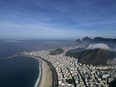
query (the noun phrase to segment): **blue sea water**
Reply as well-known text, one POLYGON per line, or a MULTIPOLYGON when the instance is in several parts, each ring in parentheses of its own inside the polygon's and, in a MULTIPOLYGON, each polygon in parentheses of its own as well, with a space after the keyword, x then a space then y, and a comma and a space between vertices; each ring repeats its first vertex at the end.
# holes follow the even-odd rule
POLYGON ((38 72, 39 72, 38 65, 38 61, 34 60, 36 59, 25 57, 19 57, 15 58, 9 59, 1 61, 0 62, 0 87, 33 87, 37 78, 38 72))
POLYGON ((10 40, 1 40, 0 43, 0 87, 34 87, 34 85, 38 76, 39 72, 39 63, 36 59, 28 57, 20 57, 9 59, 1 60, 1 58, 3 58, 11 56, 19 53, 20 52, 26 51, 28 52, 33 51, 46 50, 54 48, 63 47, 71 46, 75 44, 75 41, 67 40, 22 40, 18 41, 10 40))

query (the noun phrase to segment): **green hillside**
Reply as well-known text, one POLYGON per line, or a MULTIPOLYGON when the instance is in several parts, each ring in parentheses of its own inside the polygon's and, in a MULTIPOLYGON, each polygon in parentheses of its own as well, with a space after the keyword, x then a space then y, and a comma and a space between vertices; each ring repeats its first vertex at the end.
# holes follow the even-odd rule
POLYGON ((55 55, 60 54, 65 51, 61 48, 57 48, 59 49, 54 50, 49 54, 51 55, 55 55))
POLYGON ((90 66, 90 64, 94 65, 98 65, 103 64, 101 65, 106 65, 107 59, 111 59, 116 57, 116 53, 115 53, 111 51, 100 49, 95 49, 91 50, 86 50, 79 52, 74 52, 68 51, 66 54, 66 56, 69 56, 74 57, 79 59, 77 60, 81 63, 85 64, 89 64, 90 66))

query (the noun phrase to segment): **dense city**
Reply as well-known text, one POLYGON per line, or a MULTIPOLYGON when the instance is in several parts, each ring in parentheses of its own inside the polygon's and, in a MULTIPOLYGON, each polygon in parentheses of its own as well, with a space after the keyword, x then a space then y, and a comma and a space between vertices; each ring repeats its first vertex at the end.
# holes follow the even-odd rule
POLYGON ((52 64, 56 70, 58 77, 58 87, 109 87, 109 86, 108 82, 109 83, 115 79, 116 79, 116 62, 115 62, 112 60, 108 60, 107 63, 108 65, 107 66, 103 66, 101 65, 97 66, 87 65, 79 63, 77 58, 69 57, 70 56, 65 56, 65 55, 67 51, 79 48, 85 48, 85 46, 81 46, 77 45, 77 46, 66 47, 62 48, 64 51, 63 53, 55 55, 50 55, 50 52, 56 49, 45 50, 34 52, 36 51, 30 52, 24 52, 20 54, 24 55, 33 56, 44 58, 42 59, 46 60, 52 64))

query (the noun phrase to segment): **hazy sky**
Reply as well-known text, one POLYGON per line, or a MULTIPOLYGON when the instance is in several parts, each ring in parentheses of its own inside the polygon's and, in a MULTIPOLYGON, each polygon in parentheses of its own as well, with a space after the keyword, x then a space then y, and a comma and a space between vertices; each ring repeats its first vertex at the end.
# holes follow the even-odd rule
POLYGON ((107 37, 116 38, 116 0, 0 0, 0 39, 74 39, 81 38, 85 36, 96 37, 96 36, 107 37))

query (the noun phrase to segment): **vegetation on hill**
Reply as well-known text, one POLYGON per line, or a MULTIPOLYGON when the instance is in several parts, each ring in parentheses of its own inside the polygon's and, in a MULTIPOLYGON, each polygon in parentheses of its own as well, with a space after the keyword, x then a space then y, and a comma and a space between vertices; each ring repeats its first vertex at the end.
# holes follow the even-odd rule
POLYGON ((59 49, 54 50, 49 54, 51 55, 55 55, 60 54, 65 51, 61 48, 57 48, 59 49))
POLYGON ((68 51, 66 54, 66 56, 68 56, 72 57, 77 58, 79 62, 85 64, 89 64, 90 66, 90 64, 94 65, 98 65, 102 64, 103 65, 107 65, 107 59, 111 59, 116 57, 116 53, 115 53, 111 51, 100 49, 94 49, 92 50, 86 50, 78 52, 74 52, 68 51))

